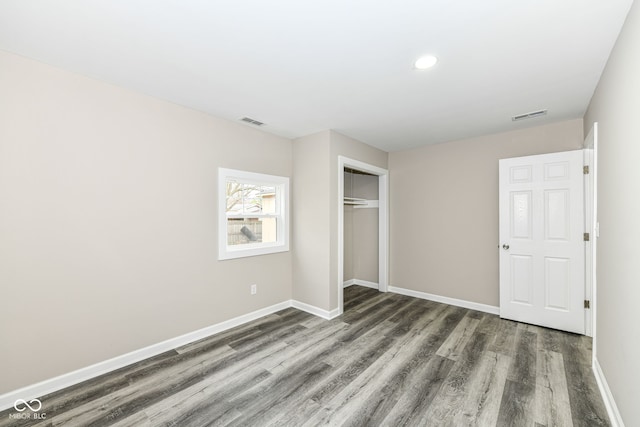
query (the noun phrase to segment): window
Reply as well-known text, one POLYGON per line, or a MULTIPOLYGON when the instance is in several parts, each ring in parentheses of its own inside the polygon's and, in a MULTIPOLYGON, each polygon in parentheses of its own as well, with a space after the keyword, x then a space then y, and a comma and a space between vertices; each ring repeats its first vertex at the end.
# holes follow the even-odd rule
POLYGON ((289 200, 289 178, 229 169, 219 168, 219 260, 238 258, 287 251, 289 250, 288 232, 289 200))

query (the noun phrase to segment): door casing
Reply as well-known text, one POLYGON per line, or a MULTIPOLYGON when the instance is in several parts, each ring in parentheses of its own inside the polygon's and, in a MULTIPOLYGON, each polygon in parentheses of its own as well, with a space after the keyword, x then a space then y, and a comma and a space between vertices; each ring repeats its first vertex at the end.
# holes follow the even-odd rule
POLYGON ((373 174, 378 176, 379 222, 378 221, 379 235, 378 276, 378 288, 380 292, 387 292, 388 288, 389 274, 389 180, 389 174, 388 170, 353 159, 343 156, 338 156, 338 258, 338 264, 336 281, 336 285, 338 289, 338 315, 342 314, 344 309, 343 293, 344 279, 344 186, 344 169, 345 167, 373 174))
POLYGON ((590 233, 591 239, 586 243, 585 250, 585 299, 590 300, 590 309, 585 311, 585 334, 592 337, 594 341, 592 354, 595 358, 596 322, 597 308, 596 275, 596 249, 599 230, 599 226, 597 216, 597 180, 598 132, 598 123, 595 122, 589 132, 584 142, 584 165, 589 167, 589 173, 584 176, 585 180, 585 230, 590 233))

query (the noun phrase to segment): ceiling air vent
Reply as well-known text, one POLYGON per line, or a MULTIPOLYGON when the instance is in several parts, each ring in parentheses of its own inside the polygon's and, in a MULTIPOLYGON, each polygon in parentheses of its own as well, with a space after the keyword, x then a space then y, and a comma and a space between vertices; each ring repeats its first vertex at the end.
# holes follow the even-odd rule
POLYGON ((547 110, 545 109, 546 110, 541 110, 523 114, 515 116, 512 117, 512 121, 518 121, 537 117, 542 116, 547 114, 547 110))
POLYGON ((264 125, 264 123, 253 119, 248 117, 244 117, 240 119, 242 121, 256 126, 260 126, 264 125))

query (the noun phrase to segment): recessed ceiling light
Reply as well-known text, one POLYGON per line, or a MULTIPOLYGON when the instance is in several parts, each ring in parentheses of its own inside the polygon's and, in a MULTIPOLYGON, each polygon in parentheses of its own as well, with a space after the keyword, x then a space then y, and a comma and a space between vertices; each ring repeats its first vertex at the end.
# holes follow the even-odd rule
POLYGON ((437 63, 438 59, 434 56, 423 56, 416 60, 414 64, 415 68, 421 70, 427 69, 432 67, 437 63))

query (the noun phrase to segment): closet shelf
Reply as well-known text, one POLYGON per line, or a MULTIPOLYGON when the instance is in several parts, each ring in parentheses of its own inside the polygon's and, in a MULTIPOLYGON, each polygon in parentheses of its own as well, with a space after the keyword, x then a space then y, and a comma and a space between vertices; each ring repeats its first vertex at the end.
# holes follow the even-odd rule
POLYGON ((367 200, 365 199, 360 198, 348 197, 345 196, 344 199, 344 204, 349 205, 362 205, 366 204, 367 200))
POLYGON ((348 197, 344 197, 344 205, 354 206, 354 208, 378 208, 379 204, 378 200, 369 200, 360 198, 348 197))

